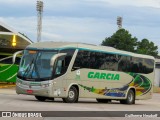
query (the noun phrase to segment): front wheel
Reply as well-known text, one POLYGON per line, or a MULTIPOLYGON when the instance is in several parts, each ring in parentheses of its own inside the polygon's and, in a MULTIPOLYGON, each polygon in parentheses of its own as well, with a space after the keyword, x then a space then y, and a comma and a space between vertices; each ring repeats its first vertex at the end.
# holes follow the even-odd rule
POLYGON ((125 100, 120 100, 120 103, 123 104, 135 104, 135 95, 134 91, 130 89, 128 92, 127 97, 125 100))
POLYGON ((78 93, 77 89, 73 86, 69 89, 67 98, 62 98, 63 100, 63 102, 68 103, 74 103, 78 102, 78 93))

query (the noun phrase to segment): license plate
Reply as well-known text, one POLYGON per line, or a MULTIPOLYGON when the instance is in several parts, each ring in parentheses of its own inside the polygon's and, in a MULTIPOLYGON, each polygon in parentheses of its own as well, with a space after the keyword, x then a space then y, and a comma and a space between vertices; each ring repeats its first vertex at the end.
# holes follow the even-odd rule
POLYGON ((33 90, 27 90, 27 93, 32 94, 33 92, 33 90))

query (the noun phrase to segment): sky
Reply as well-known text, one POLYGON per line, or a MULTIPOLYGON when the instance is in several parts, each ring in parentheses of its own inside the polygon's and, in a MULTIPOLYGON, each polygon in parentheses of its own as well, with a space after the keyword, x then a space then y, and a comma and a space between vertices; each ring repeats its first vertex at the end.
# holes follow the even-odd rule
MULTIPOLYGON (((42 24, 42 41, 64 41, 77 42, 90 43, 100 45, 105 38, 110 36, 118 30, 117 21, 117 16, 121 16, 123 18, 122 27, 127 30, 128 30, 131 35, 132 33, 132 37, 137 37, 140 42, 144 37, 156 44, 159 48, 159 54, 160 52, 160 18, 160 0, 43 0, 44 4, 42 24)), ((25 34, 33 41, 36 42, 37 36, 37 21, 36 0, 0 0, 0 21, 15 29, 15 30, 25 34)))

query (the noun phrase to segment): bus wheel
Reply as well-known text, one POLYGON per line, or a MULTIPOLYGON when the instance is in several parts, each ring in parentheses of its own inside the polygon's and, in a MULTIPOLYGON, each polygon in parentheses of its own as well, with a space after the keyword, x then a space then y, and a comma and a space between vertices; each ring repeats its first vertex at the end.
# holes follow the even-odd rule
POLYGON ((102 103, 107 103, 112 101, 108 99, 97 99, 96 98, 97 102, 102 103))
POLYGON ((77 89, 73 86, 69 89, 67 98, 62 98, 63 100, 63 102, 68 103, 74 103, 78 102, 78 93, 77 89))
POLYGON ((35 96, 36 99, 40 101, 44 101, 48 98, 40 96, 39 96, 35 96))
POLYGON ((135 95, 134 91, 130 89, 127 95, 127 98, 124 100, 120 100, 120 103, 123 104, 135 104, 135 95))

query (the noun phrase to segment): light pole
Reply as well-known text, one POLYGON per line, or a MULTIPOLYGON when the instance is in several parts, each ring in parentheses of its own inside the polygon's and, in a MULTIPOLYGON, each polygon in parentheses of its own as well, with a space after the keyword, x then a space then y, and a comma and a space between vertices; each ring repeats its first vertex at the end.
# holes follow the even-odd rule
POLYGON ((118 16, 117 19, 118 30, 119 29, 123 28, 122 27, 122 17, 118 16))
POLYGON ((41 41, 41 37, 42 25, 42 19, 43 5, 43 1, 39 0, 37 0, 37 7, 36 5, 37 11, 37 42, 40 42, 41 41))

